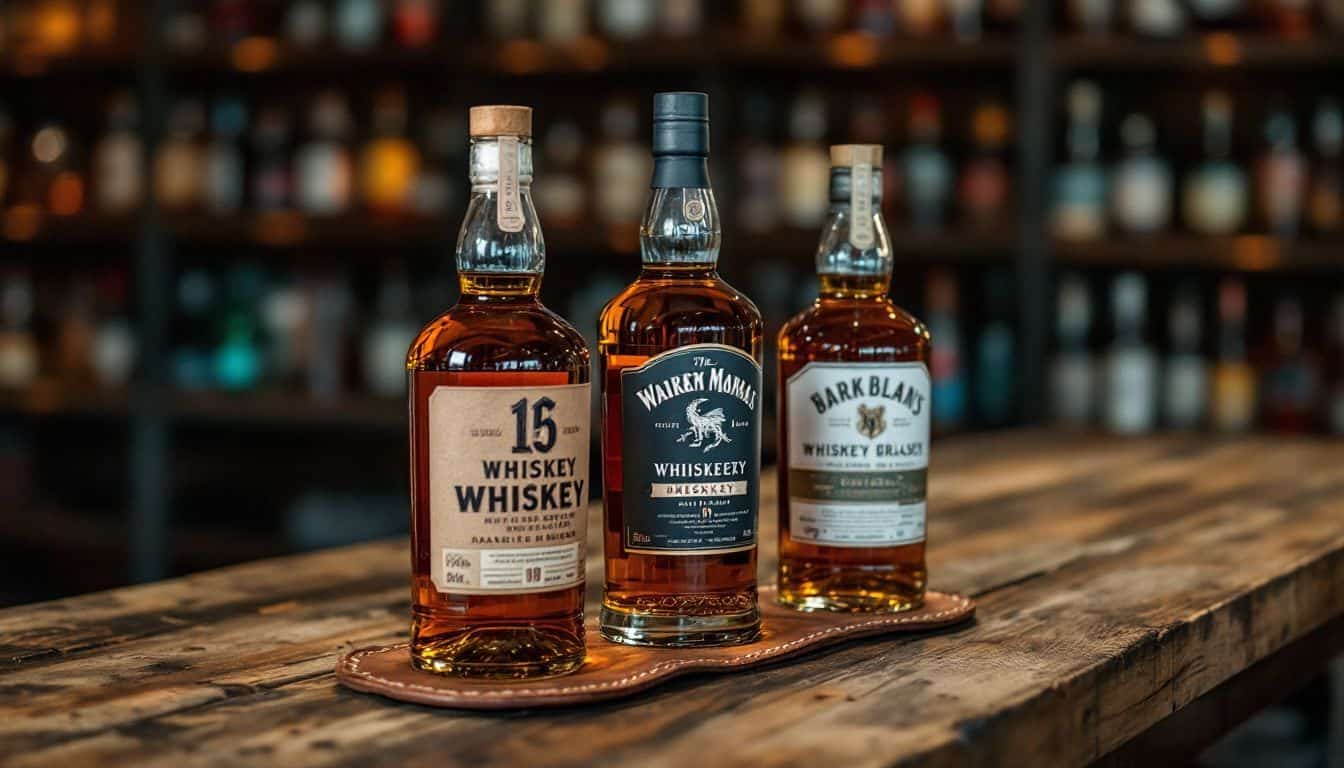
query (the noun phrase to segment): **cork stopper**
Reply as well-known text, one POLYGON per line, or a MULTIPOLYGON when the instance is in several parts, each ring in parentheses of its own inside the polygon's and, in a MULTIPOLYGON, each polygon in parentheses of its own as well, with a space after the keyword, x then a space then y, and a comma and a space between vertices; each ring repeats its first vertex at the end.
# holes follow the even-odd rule
POLYGON ((469 131, 471 137, 512 136, 532 138, 532 108, 524 106, 500 105, 474 106, 469 111, 469 131))
POLYGON ((883 145, 871 144, 844 144, 830 146, 830 161, 832 167, 851 167, 856 164, 868 164, 874 166, 882 166, 883 145))

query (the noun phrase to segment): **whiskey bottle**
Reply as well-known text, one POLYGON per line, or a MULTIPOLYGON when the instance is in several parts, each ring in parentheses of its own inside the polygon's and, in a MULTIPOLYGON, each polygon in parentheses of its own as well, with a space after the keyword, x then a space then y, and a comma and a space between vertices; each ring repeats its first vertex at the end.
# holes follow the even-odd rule
POLYGON ((720 220, 708 175, 708 98, 703 93, 660 93, 654 98, 653 179, 640 234, 643 267, 639 276, 602 309, 599 326, 602 396, 606 582, 601 617, 601 635, 615 643, 684 646, 749 642, 759 634, 756 579, 761 407, 761 315, 753 303, 718 277, 716 266, 720 242, 720 220))
POLYGON ((817 253, 820 295, 814 304, 787 322, 779 333, 779 602, 802 610, 859 611, 901 611, 921 606, 925 591, 925 492, 930 440, 930 334, 921 322, 894 304, 887 296, 892 270, 889 235, 881 212, 882 148, 876 145, 840 145, 831 148, 830 212, 817 253))
POLYGON ((583 599, 589 444, 589 356, 580 333, 538 301, 546 250, 529 190, 532 176, 531 110, 523 106, 474 107, 470 113, 472 197, 457 242, 460 301, 421 330, 408 354, 410 418, 413 588, 412 663, 419 669, 475 677, 513 678, 555 675, 575 670, 584 660, 583 599))

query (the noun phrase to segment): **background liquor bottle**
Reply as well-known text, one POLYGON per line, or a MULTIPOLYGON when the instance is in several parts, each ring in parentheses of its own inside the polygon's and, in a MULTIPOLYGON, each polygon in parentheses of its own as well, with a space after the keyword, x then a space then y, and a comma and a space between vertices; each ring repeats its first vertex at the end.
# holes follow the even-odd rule
POLYGON ((373 127, 374 135, 361 152, 359 163, 360 196, 364 204, 374 212, 386 216, 395 216, 405 213, 410 205, 415 179, 420 167, 420 155, 418 147, 405 136, 407 120, 405 94, 400 88, 390 87, 379 93, 374 106, 373 127))
POLYGON ((1066 426, 1079 427, 1090 424, 1095 414, 1095 386, 1094 364, 1088 343, 1092 319, 1092 300, 1087 284, 1080 275, 1069 275, 1061 278, 1057 294, 1056 331, 1058 348, 1050 372, 1053 419, 1066 426))
POLYGON ((766 233, 774 229, 780 216, 777 191, 779 182, 779 153, 771 142, 772 106, 768 96, 762 92, 754 92, 746 98, 740 120, 744 128, 744 143, 738 148, 740 189, 738 197, 738 221, 745 231, 753 234, 766 233))
POLYGON ((169 117, 167 138, 159 148, 154 165, 154 186, 156 199, 166 211, 183 211, 195 208, 201 201, 204 172, 204 151, 201 141, 201 134, 204 128, 204 107, 198 100, 183 100, 175 104, 169 117))
POLYGON ((1057 237, 1076 240, 1086 240, 1098 238, 1105 230, 1106 184, 1105 173, 1098 161, 1100 150, 1101 91, 1095 84, 1089 81, 1077 81, 1070 86, 1068 93, 1068 147, 1069 163, 1055 172, 1052 229, 1057 237))
POLYGON ((290 136, 290 120, 285 110, 275 107, 267 107, 258 112, 251 135, 252 150, 251 183, 252 206, 259 212, 271 212, 287 208, 291 205, 293 196, 293 177, 291 173, 288 155, 290 136))
POLYGON ((1103 409, 1105 426, 1112 431, 1124 434, 1137 434, 1151 431, 1155 427, 1157 414, 1157 363, 1154 351, 1145 341, 1143 331, 1147 308, 1147 288, 1143 277, 1135 273, 1125 273, 1116 278, 1112 284, 1111 303, 1114 339, 1106 354, 1103 409))
POLYGON ((1172 177, 1170 168, 1155 152, 1156 134, 1152 120, 1145 115, 1136 113, 1126 117, 1121 126, 1121 136, 1126 149, 1126 158, 1113 170, 1111 199, 1112 213, 1120 231, 1135 234, 1152 234, 1166 229, 1169 224, 1172 204, 1172 177))
POLYGON ((1013 329, 1014 302, 1012 274, 1001 270, 990 270, 982 278, 982 299, 984 310, 984 322, 977 337, 973 378, 976 412, 981 425, 989 427, 1003 426, 1011 421, 1017 401, 1015 390, 1017 377, 1015 361, 1016 338, 1013 329))
POLYGON ((940 146, 942 118, 940 104, 934 95, 923 93, 911 98, 908 129, 911 142, 904 154, 904 182, 902 188, 911 226, 916 230, 935 231, 942 227, 952 184, 952 172, 950 162, 940 146))
POLYGON ((1006 207, 1011 181, 1004 158, 1004 152, 1009 133, 1009 115, 1000 103, 990 102, 976 108, 972 118, 971 136, 974 153, 963 169, 959 187, 959 194, 963 215, 973 227, 983 230, 996 230, 1006 225, 1006 207))
POLYGON ((816 253, 821 292, 814 304, 788 321, 779 332, 779 570, 779 602, 806 610, 904 610, 922 605, 925 586, 924 495, 930 432, 930 331, 888 298, 892 268, 889 236, 882 215, 882 148, 877 145, 839 145, 831 148, 830 212, 816 253), (839 489, 837 472, 857 480, 875 480, 893 491, 876 496, 839 489), (861 468, 855 458, 833 459, 814 452, 818 443, 864 448, 861 468), (886 457, 877 456, 877 445, 893 450, 886 457), (856 379, 866 388, 856 394, 851 386, 856 379))
POLYGON ((1307 204, 1308 217, 1313 230, 1322 234, 1338 233, 1344 226, 1344 116, 1337 102, 1327 99, 1319 104, 1313 120, 1313 130, 1316 155, 1316 165, 1312 172, 1307 204))
POLYGON ((547 174, 534 185, 534 195, 544 213, 545 225, 568 229, 575 228, 583 223, 588 192, 579 168, 584 142, 582 133, 576 123, 558 119, 547 130, 542 148, 547 164, 547 174))
POLYGON ((354 184, 354 172, 348 142, 353 129, 353 122, 346 99, 339 91, 329 90, 321 93, 314 99, 309 116, 310 139, 295 152, 293 179, 296 203, 305 213, 317 216, 330 216, 343 213, 349 208, 354 184))
POLYGON ((962 349, 961 326, 958 314, 957 282, 949 272, 940 269, 930 272, 926 287, 926 308, 928 330, 934 339, 929 362, 932 379, 932 416, 934 429, 941 433, 954 431, 960 428, 965 420, 968 396, 962 349))
POLYGON ((529 193, 532 171, 531 110, 523 107, 476 107, 470 112, 472 198, 457 242, 461 301, 424 328, 411 346, 406 366, 410 373, 413 587, 412 662, 418 668, 471 676, 522 677, 562 674, 583 663, 583 587, 589 443, 589 358, 580 333, 538 302, 546 249, 529 193), (492 459, 507 463, 525 456, 566 468, 567 503, 547 513, 566 517, 562 543, 515 543, 495 549, 472 543, 475 536, 510 536, 464 511, 453 489, 498 490, 492 517, 507 521, 529 512, 525 501, 508 502, 508 493, 530 480, 487 480, 481 467, 492 459), (544 564, 533 569, 503 551, 522 547, 544 564))
POLYGON ((1316 417, 1320 382, 1320 371, 1315 357, 1306 350, 1304 343, 1304 322, 1301 302, 1296 296, 1286 296, 1280 300, 1275 308, 1272 337, 1267 355, 1263 378, 1263 409, 1266 428, 1280 432, 1304 432, 1312 427, 1316 417))
POLYGON ((780 154, 779 199, 785 220, 793 227, 812 228, 820 225, 826 213, 824 193, 829 173, 829 163, 825 149, 820 142, 827 132, 826 100, 818 91, 804 91, 793 103, 789 120, 789 143, 780 154))
POLYGON ((599 328, 604 415, 602 448, 604 487, 606 577, 601 624, 603 636, 616 642, 665 645, 719 644, 751 641, 759 632, 756 581, 756 525, 759 482, 761 316, 753 303, 717 276, 720 222, 707 171, 709 140, 707 95, 698 93, 663 93, 655 95, 652 191, 641 228, 642 271, 637 279, 612 299, 601 314, 599 328), (655 480, 655 456, 679 469, 708 461, 731 470, 715 478, 731 488, 728 495, 696 496, 703 514, 688 522, 674 513, 686 488, 655 480), (719 381, 737 381, 739 398, 714 391, 674 396, 659 380, 699 370, 723 371, 719 381), (662 387, 644 390, 647 400, 635 395, 638 387, 662 387))
MULTIPOLYGON (((99 210, 105 213, 122 214, 132 212, 140 205, 143 195, 143 145, 137 131, 138 115, 134 99, 128 92, 120 92, 113 97, 108 110, 108 129, 94 149, 94 168, 92 182, 99 210)), ((3 182, 0 182, 0 199, 3 199, 3 182)))
POLYGON ((1306 161, 1296 142, 1296 121, 1290 113, 1280 110, 1270 115, 1265 124, 1266 149, 1259 160, 1257 168, 1260 213, 1265 226, 1271 234, 1282 237, 1293 237, 1299 232, 1306 182, 1306 161))
POLYGON ((1202 322, 1198 293, 1187 287, 1179 293, 1169 308, 1168 329, 1170 346, 1163 370, 1163 408, 1167 425, 1176 429, 1192 429, 1200 426, 1204 418, 1209 391, 1207 370, 1201 351, 1202 322))
POLYGON ((1255 371, 1247 361, 1245 336, 1247 307, 1245 288, 1239 279, 1226 277, 1219 288, 1218 309, 1219 327, 1218 356, 1212 372, 1210 401, 1211 423, 1215 430, 1222 432, 1238 432, 1248 430, 1253 423, 1256 415, 1257 387, 1255 371))
POLYGON ((1182 203, 1186 225, 1198 233, 1208 235, 1227 235, 1242 229, 1247 213, 1247 177, 1238 165, 1231 160, 1232 138, 1232 112, 1230 99, 1222 92, 1213 91, 1205 94, 1203 101, 1203 136, 1205 161, 1187 177, 1183 191, 1182 203))
POLYGON ((604 105, 601 115, 603 142, 593 152, 593 185, 594 205, 597 213, 607 225, 609 236, 623 244, 628 238, 632 246, 639 225, 647 180, 651 169, 647 147, 637 141, 638 113, 634 105, 622 100, 614 100, 604 105))
POLYGON ((212 111, 211 128, 212 136, 204 151, 202 193, 204 208, 213 215, 229 215, 237 213, 241 209, 244 197, 245 177, 244 162, 239 142, 247 126, 247 113, 244 104, 236 98, 222 98, 215 103, 212 111))

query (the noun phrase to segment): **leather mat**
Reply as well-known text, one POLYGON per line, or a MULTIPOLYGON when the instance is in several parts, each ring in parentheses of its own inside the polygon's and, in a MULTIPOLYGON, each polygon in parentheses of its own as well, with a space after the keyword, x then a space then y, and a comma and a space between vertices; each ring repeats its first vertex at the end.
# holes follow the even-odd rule
POLYGON ((348 688, 424 705, 479 710, 502 710, 579 705, 629 696, 684 674, 735 672, 797 656, 855 638, 931 630, 964 622, 974 614, 974 602, 965 596, 929 591, 922 609, 897 614, 854 614, 823 612, 800 612, 775 604, 773 585, 761 588, 762 636, 755 642, 738 646, 668 649, 620 645, 603 640, 591 620, 587 629, 587 657, 582 668, 565 676, 529 681, 478 681, 418 671, 410 665, 406 644, 352 650, 340 659, 336 669, 338 680, 348 688))

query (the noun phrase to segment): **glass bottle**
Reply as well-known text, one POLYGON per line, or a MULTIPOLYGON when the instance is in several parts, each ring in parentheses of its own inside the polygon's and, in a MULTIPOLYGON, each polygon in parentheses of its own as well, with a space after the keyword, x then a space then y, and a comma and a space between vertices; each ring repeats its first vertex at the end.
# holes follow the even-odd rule
POLYGON ((1198 293, 1192 289, 1186 289, 1179 294, 1169 307, 1168 328, 1170 347, 1163 369, 1163 408, 1167 426, 1176 429, 1193 429, 1199 427, 1204 421, 1209 393, 1209 377, 1202 351, 1202 320, 1198 293))
POLYGON ((325 91, 317 96, 312 105, 309 118, 310 140, 299 148, 295 154, 293 175, 296 201, 301 210, 313 216, 330 216, 344 213, 349 207, 352 195, 354 170, 348 143, 353 127, 346 98, 338 91, 325 91))
POLYGON ((539 294, 545 263, 545 244, 531 197, 532 170, 531 109, 490 105, 470 110, 472 197, 458 239, 457 261, 461 300, 422 329, 408 354, 411 447, 413 614, 410 645, 413 666, 426 670, 472 677, 511 678, 553 676, 581 666, 585 652, 583 614, 589 443, 589 354, 578 331, 540 303, 539 294), (541 512, 557 519, 544 543, 506 529, 541 512), (542 481, 529 473, 536 463, 551 469, 558 475, 542 481), (523 493, 532 484, 542 484, 547 506, 523 493), (485 538, 508 543, 485 546, 473 541, 485 538))
POLYGON ((154 167, 154 183, 156 199, 161 207, 170 212, 181 212, 198 208, 202 201, 205 167, 205 154, 202 136, 205 120, 203 103, 194 99, 177 102, 169 117, 167 138, 159 148, 154 167))
POLYGON ((466 142, 466 125, 455 112, 436 107, 420 120, 421 144, 423 148, 423 160, 416 175, 411 195, 411 208, 417 214, 428 217, 437 216, 451 209, 458 199, 456 175, 465 161, 459 153, 466 142))
POLYGON ((794 9, 798 22, 807 33, 814 35, 824 35, 838 30, 845 21, 848 9, 845 0, 794 0, 794 9))
POLYGON ((1096 416, 1095 397, 1096 390, 1094 362, 1089 345, 1092 317, 1092 298, 1086 281, 1080 275, 1067 275, 1060 279, 1057 297, 1056 324, 1057 351, 1051 365, 1050 380, 1052 415, 1055 421, 1064 426, 1077 428, 1090 425, 1096 416))
POLYGON ((240 141, 247 128, 247 111, 243 102, 235 98, 225 98, 215 102, 212 118, 212 137, 205 150, 203 192, 204 206, 208 213, 218 216, 232 215, 241 211, 245 189, 245 167, 240 141))
POLYGON ((1328 98, 1319 104, 1313 122, 1313 129, 1317 158, 1315 167, 1312 172, 1307 204, 1308 217, 1313 230, 1320 234, 1335 234, 1344 228, 1344 116, 1337 102, 1328 98))
POLYGON ((1177 0, 1128 0, 1128 14, 1130 26, 1137 35, 1158 38, 1170 38, 1178 36, 1184 31, 1186 24, 1186 12, 1182 3, 1177 0))
POLYGON ((597 16, 601 30, 609 38, 616 41, 629 42, 649 36, 653 29, 658 18, 659 9, 657 0, 598 0, 597 16))
POLYGON ((703 0, 661 0, 657 27, 659 32, 666 37, 677 39, 693 39, 701 34, 704 21, 703 0))
POLYGON ((535 12, 538 17, 538 27, 541 39, 548 44, 559 46, 566 46, 574 44, 588 33, 589 0, 546 0, 535 12))
POLYGON ((1172 176, 1169 166, 1155 153, 1156 135, 1152 120, 1145 115, 1136 113, 1127 116, 1121 125, 1122 140, 1126 148, 1127 156, 1112 173, 1111 207, 1113 216, 1120 230, 1131 234, 1150 235, 1165 230, 1169 225, 1172 206, 1172 176))
POLYGON ((1225 93, 1215 91, 1205 94, 1203 100, 1203 137, 1205 158, 1203 163, 1186 177, 1182 202, 1186 224, 1197 233, 1216 236, 1233 234, 1243 228, 1248 208, 1247 179, 1242 169, 1231 160, 1232 140, 1232 110, 1230 100, 1225 93))
POLYGON ((343 48, 358 51, 366 51, 375 47, 379 42, 382 34, 383 18, 383 10, 381 0, 336 0, 333 22, 336 41, 343 48))
POLYGON ((542 149, 548 165, 548 174, 534 185, 534 195, 544 214, 543 218, 548 227, 574 229, 584 223, 588 190, 578 169, 583 151, 583 135, 575 122, 561 120, 554 122, 547 130, 542 149))
POLYGON ((1275 432, 1298 433, 1308 431, 1314 425, 1320 391, 1320 374, 1316 358, 1305 348, 1303 312, 1301 301, 1293 296, 1286 296, 1280 300, 1275 309, 1273 338, 1263 379, 1263 406, 1265 425, 1275 432))
POLYGON ((779 332, 779 545, 779 602, 802 610, 863 611, 901 611, 922 606, 927 575, 925 560, 925 498, 930 436, 930 334, 921 322, 891 301, 888 295, 893 267, 889 236, 882 214, 882 147, 878 145, 841 145, 831 147, 830 210, 816 254, 821 293, 812 305, 788 321, 779 332))
POLYGON ((525 37, 528 31, 528 21, 530 14, 530 0, 494 0, 485 4, 485 23, 491 37, 501 40, 520 38, 525 37))
POLYGON ((826 101, 818 91, 804 91, 793 103, 789 120, 789 143, 779 155, 779 201, 783 217, 792 227, 813 229, 821 225, 827 212, 825 189, 828 183, 830 167, 827 153, 821 142, 827 131, 826 101))
POLYGON ((1151 431, 1157 425, 1158 377, 1156 354, 1144 339, 1144 328, 1147 310, 1147 288, 1143 277, 1135 273, 1125 273, 1114 279, 1111 292, 1112 316, 1115 335, 1106 355, 1105 366, 1103 413, 1105 427, 1114 432, 1124 434, 1137 434, 1151 431))
POLYGON ((50 122, 42 125, 33 135, 30 147, 33 163, 32 170, 33 180, 48 211, 57 215, 67 216, 81 213, 84 203, 84 178, 77 169, 75 141, 67 129, 62 123, 50 122))
POLYGON ((992 102, 979 106, 973 114, 971 136, 974 152, 962 170, 959 188, 959 194, 963 215, 970 225, 980 231, 1002 230, 1007 224, 1007 204, 1011 180, 1004 157, 1009 131, 1010 116, 1000 103, 992 102))
POLYGON ((603 404, 603 455, 606 579, 600 627, 604 637, 615 642, 675 646, 750 642, 759 634, 756 571, 760 467, 762 319, 752 302, 717 276, 720 221, 706 166, 709 147, 708 96, 701 93, 660 93, 654 99, 654 172, 640 239, 643 265, 640 276, 607 304, 599 323, 603 404), (713 483, 683 483, 691 476, 714 479, 713 483), (685 506, 697 511, 693 517, 678 513, 685 506))
POLYGON ((973 379, 976 409, 981 425, 989 427, 1004 426, 1012 420, 1017 401, 1015 390, 1017 375, 1015 360, 1016 338, 1012 323, 1014 300, 1013 277, 1011 273, 999 270, 986 271, 983 279, 982 298, 984 309, 984 320, 977 339, 973 379))
POLYGON ((779 216, 779 152, 771 141, 772 117, 773 112, 770 100, 763 92, 754 92, 746 98, 740 118, 744 136, 743 144, 738 148, 740 189, 737 199, 737 220, 745 232, 756 234, 769 233, 777 227, 779 216))
POLYGON ((904 155, 904 179, 903 190, 910 223, 915 230, 928 232, 940 230, 943 225, 952 186, 953 171, 947 156, 939 145, 941 136, 941 108, 937 99, 930 94, 918 94, 911 100, 909 119, 909 144, 904 155))
POLYGON ((1247 361, 1245 334, 1246 330, 1246 295, 1243 283, 1237 278, 1226 278, 1219 287, 1218 306, 1219 329, 1217 358, 1211 376, 1210 405, 1211 426, 1219 432, 1241 432, 1250 428, 1255 421, 1257 398, 1257 383, 1255 371, 1247 361))
POLYGON ((643 209, 641 205, 650 169, 650 162, 647 147, 637 141, 638 113, 634 105, 622 100, 616 100, 604 105, 601 115, 603 141, 593 152, 593 190, 597 215, 603 219, 613 240, 623 245, 628 239, 633 246, 643 209))
POLYGON ((1101 90, 1091 81, 1076 81, 1069 88, 1067 100, 1069 119, 1067 139, 1069 162, 1055 172, 1052 217, 1052 228, 1056 237, 1069 240, 1091 240, 1100 237, 1105 231, 1106 189, 1106 175, 1099 162, 1100 148, 1101 90))
POLYGON ((1271 234, 1280 237, 1293 237, 1298 233, 1302 215, 1307 173, 1305 157, 1296 144, 1296 121, 1287 111, 1275 111, 1267 120, 1265 128, 1267 147, 1260 159, 1257 168, 1260 211, 1264 225, 1271 234))
POLYGON ((122 92, 113 97, 108 110, 108 130, 95 147, 93 181, 98 210, 114 215, 132 213, 141 205, 144 190, 143 145, 137 132, 138 114, 134 100, 129 93, 122 92))
POLYGON ((312 48, 320 44, 327 34, 328 20, 327 8, 321 0, 293 0, 288 5, 285 16, 285 37, 287 42, 300 48, 312 48))
POLYGON ((438 0, 397 0, 392 12, 392 26, 395 39, 400 46, 413 49, 426 47, 434 42, 439 30, 440 9, 438 0))
POLYGON ((958 313, 958 292, 955 277, 945 269, 936 269, 930 272, 926 285, 925 310, 928 330, 933 339, 929 362, 932 379, 932 414, 933 428, 940 433, 954 432, 964 425, 969 396, 964 362, 961 325, 958 313))
POLYGON ((6 274, 0 284, 0 389, 19 391, 27 390, 37 378, 40 371, 40 353, 31 327, 36 303, 34 289, 30 275, 23 270, 6 274))
POLYGON ((376 98, 373 115, 373 137, 363 148, 359 162, 360 190, 362 201, 375 213, 386 216, 397 216, 406 212, 409 206, 420 164, 420 154, 417 146, 406 137, 407 112, 404 92, 395 87, 383 90, 376 98))
POLYGON ((98 285, 98 315, 92 351, 92 369, 98 384, 102 387, 115 390, 124 389, 129 382, 135 365, 136 349, 136 337, 127 312, 127 293, 125 277, 119 273, 111 273, 100 277, 98 285))
POLYGON ((1073 24, 1086 35, 1103 36, 1109 33, 1114 15, 1115 0, 1069 0, 1068 7, 1073 24))
POLYGON ((411 289, 408 277, 404 269, 395 269, 381 279, 373 318, 364 331, 362 360, 365 386, 376 396, 392 398, 405 396, 406 379, 402 364, 409 348, 416 338, 418 330, 417 324, 410 315, 411 289))
POLYGON ((291 173, 289 153, 290 141, 290 118, 282 108, 268 107, 258 113, 252 129, 251 188, 252 204, 257 212, 266 213, 287 209, 291 206, 293 198, 293 177, 291 173))

